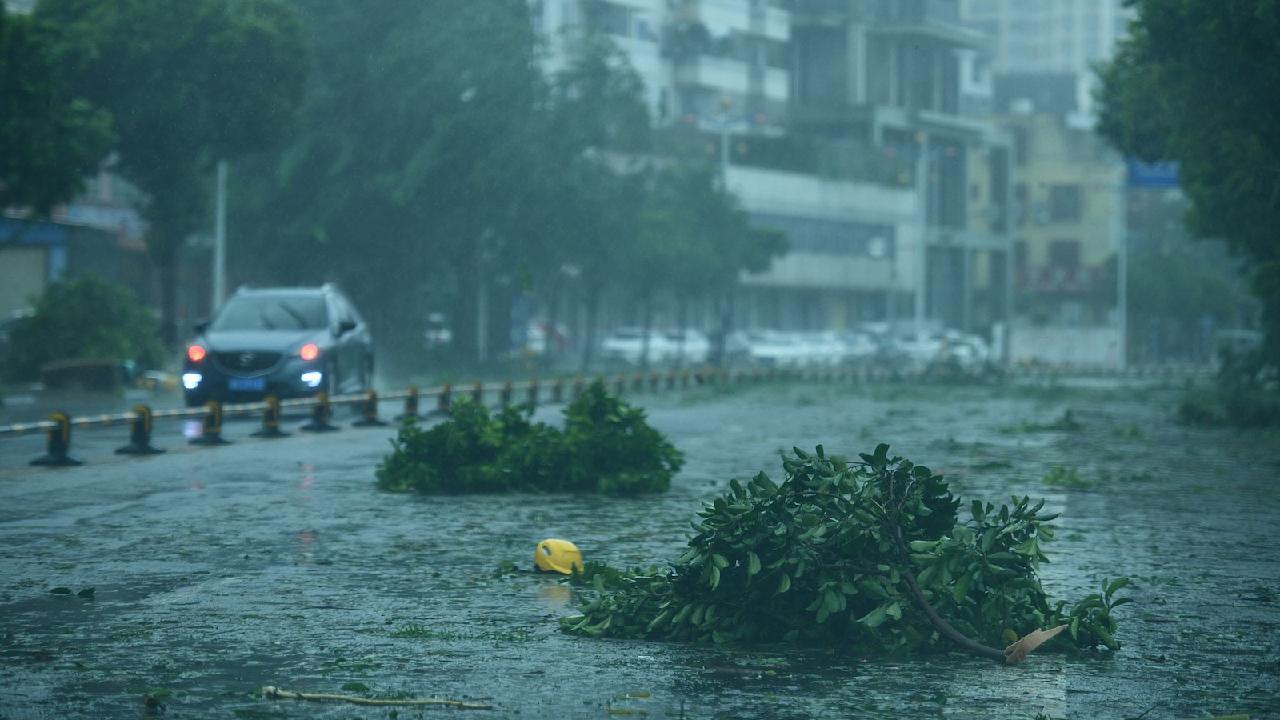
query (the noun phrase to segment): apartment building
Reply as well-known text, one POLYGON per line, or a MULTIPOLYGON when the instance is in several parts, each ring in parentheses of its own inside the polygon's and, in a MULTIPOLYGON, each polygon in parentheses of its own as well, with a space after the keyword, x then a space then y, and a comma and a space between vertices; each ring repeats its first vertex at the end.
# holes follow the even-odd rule
POLYGON ((989 79, 977 62, 983 50, 982 34, 961 24, 956 0, 794 0, 590 0, 541 3, 534 16, 548 39, 551 68, 562 62, 566 39, 587 24, 609 34, 627 54, 645 82, 654 124, 691 151, 722 162, 727 180, 756 224, 786 231, 792 250, 767 272, 745 276, 737 307, 739 326, 802 329, 843 329, 867 320, 913 320, 918 288, 927 287, 925 314, 932 323, 984 332, 1005 318, 1009 256, 1007 168, 1009 139, 972 111, 990 98, 989 79), (982 209, 971 213, 970 182, 981 184, 982 209))

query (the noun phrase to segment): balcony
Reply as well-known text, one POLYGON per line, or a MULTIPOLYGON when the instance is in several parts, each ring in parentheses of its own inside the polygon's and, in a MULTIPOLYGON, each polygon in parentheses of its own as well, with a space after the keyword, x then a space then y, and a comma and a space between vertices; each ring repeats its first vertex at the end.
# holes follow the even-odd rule
POLYGON ((962 25, 959 18, 957 0, 891 0, 877 5, 872 31, 883 34, 925 36, 950 44, 967 47, 980 47, 986 38, 982 32, 962 25))
POLYGON ((700 55, 688 61, 676 65, 675 80, 678 84, 694 85, 713 89, 717 91, 736 94, 747 94, 750 90, 750 82, 748 65, 741 61, 704 55, 700 55))
POLYGON ((676 4, 674 15, 679 20, 701 22, 713 36, 721 36, 733 32, 765 37, 784 42, 790 38, 790 13, 784 9, 768 5, 753 6, 744 0, 685 0, 676 4))

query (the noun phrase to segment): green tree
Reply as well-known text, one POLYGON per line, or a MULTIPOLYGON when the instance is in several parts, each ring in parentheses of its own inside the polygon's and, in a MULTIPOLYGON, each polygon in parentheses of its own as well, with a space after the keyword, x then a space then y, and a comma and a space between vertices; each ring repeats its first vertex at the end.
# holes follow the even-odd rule
POLYGON ((28 207, 38 215, 46 215, 54 205, 69 200, 82 189, 85 176, 95 171, 99 162, 107 153, 111 136, 111 116, 74 94, 58 70, 60 61, 55 50, 58 40, 57 28, 26 15, 9 14, 0 1, 0 207, 28 207))
MULTIPOLYGON (((752 227, 737 198, 725 185, 717 169, 706 163, 679 162, 659 167, 650 177, 641 215, 639 237, 626 256, 641 307, 646 339, 651 322, 654 294, 665 291, 673 295, 677 304, 677 324, 684 330, 687 304, 694 299, 711 300, 720 310, 721 326, 717 332, 717 356, 723 355, 722 341, 730 329, 733 296, 742 272, 758 272, 767 269, 773 258, 786 252, 785 238, 779 233, 752 227)), ((642 352, 642 363, 647 360, 647 346, 642 352)))
POLYGON ((1280 224, 1280 107, 1275 90, 1280 86, 1280 65, 1270 60, 1280 56, 1280 0, 1129 0, 1139 13, 1113 61, 1101 69, 1099 131, 1124 153, 1148 160, 1173 160, 1179 163, 1181 184, 1192 204, 1187 221, 1198 235, 1222 237, 1250 261, 1254 293, 1262 300, 1264 321, 1268 330, 1267 355, 1273 363, 1280 362, 1280 238, 1273 229, 1280 224))
POLYGON ((307 49, 302 27, 293 11, 279 0, 122 0, 106 3, 95 0, 43 0, 37 5, 36 17, 61 27, 66 38, 65 63, 76 92, 110 111, 115 121, 119 171, 150 196, 143 213, 149 224, 147 239, 149 254, 160 275, 163 339, 170 343, 176 340, 176 281, 184 240, 208 222, 209 170, 218 160, 231 160, 264 148, 285 135, 301 97, 307 73, 307 49))
MULTIPOLYGON (((585 371, 591 364, 600 307, 606 295, 618 285, 618 277, 628 265, 624 258, 637 241, 646 184, 643 162, 634 157, 648 150, 651 143, 650 120, 644 97, 644 84, 626 56, 607 35, 589 28, 586 33, 570 38, 569 63, 551 78, 551 100, 547 117, 548 132, 543 142, 551 142, 547 176, 553 179, 545 207, 554 209, 552 242, 543 250, 546 259, 574 270, 586 319, 581 366, 585 371)), ((553 273, 542 277, 549 307, 556 307, 556 294, 564 279, 553 273)))
POLYGON ((132 291, 125 287, 88 275, 57 282, 50 285, 36 303, 35 314, 13 329, 7 354, 3 359, 4 374, 13 380, 31 380, 36 378, 41 367, 50 361, 81 358, 136 361, 145 367, 157 365, 163 355, 155 333, 155 319, 132 291))
POLYGON ((262 157, 252 165, 253 179, 244 186, 243 245, 236 250, 255 267, 242 268, 250 278, 257 272, 274 281, 339 281, 352 292, 383 342, 405 345, 420 329, 426 296, 451 298, 455 345, 473 354, 477 346, 476 320, 481 283, 510 267, 496 261, 542 226, 523 222, 544 168, 538 161, 538 110, 545 96, 527 4, 519 0, 477 0, 473 2, 357 4, 335 0, 295 0, 314 37, 314 73, 303 107, 300 126, 283 151, 262 157))

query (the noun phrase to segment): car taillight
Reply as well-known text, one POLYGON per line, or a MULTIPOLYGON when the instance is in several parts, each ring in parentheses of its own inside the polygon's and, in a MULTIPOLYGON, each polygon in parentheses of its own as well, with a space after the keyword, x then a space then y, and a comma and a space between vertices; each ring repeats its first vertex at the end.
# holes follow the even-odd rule
POLYGON ((302 346, 299 351, 299 355, 302 359, 307 361, 314 360, 319 356, 319 349, 317 345, 313 343, 307 343, 302 346))
POLYGON ((190 361, 197 363, 201 362, 207 355, 206 349, 196 343, 187 347, 187 356, 190 361))

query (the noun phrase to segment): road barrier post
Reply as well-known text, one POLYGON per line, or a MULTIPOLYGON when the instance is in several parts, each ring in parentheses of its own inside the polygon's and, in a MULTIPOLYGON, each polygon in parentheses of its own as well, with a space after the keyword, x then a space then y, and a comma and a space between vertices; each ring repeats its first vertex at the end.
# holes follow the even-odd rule
POLYGON ((48 430, 46 451, 45 455, 30 462, 31 466, 74 466, 83 465, 82 461, 69 456, 71 429, 70 418, 65 412, 55 411, 50 418, 56 425, 48 430))
POLYGON ((437 413, 444 415, 450 414, 451 408, 452 391, 450 385, 446 383, 442 387, 440 392, 437 397, 437 413))
POLYGON ((375 427, 386 426, 387 422, 381 420, 378 416, 378 397, 376 391, 372 389, 368 389, 365 394, 365 398, 361 405, 361 409, 362 417, 352 424, 356 427, 375 427))
POLYGON ((210 400, 204 405, 206 412, 202 421, 202 430, 201 435, 190 440, 190 444, 202 446, 216 446, 230 444, 230 441, 225 440, 221 435, 223 412, 221 403, 215 400, 210 400))
POLYGON ((281 415, 279 399, 274 395, 269 395, 264 398, 264 407, 260 429, 251 434, 252 437, 263 438, 277 438, 288 437, 290 434, 281 430, 281 415))
POLYGON ((536 407, 538 405, 539 397, 539 383, 537 379, 532 379, 527 389, 527 403, 532 406, 536 407))
POLYGON ((483 403, 483 384, 478 380, 474 382, 472 389, 472 400, 475 404, 480 405, 483 403))
POLYGON ((503 408, 509 407, 512 399, 512 384, 510 380, 505 381, 500 389, 500 406, 503 408))
MULTIPOLYGON (((404 410, 400 415, 396 416, 396 420, 401 421, 411 418, 416 419, 420 418, 419 411, 419 388, 415 385, 410 385, 407 389, 407 394, 405 398, 404 410)), ((447 384, 444 388, 444 395, 448 392, 447 384)), ((442 400, 444 396, 442 393, 442 400)))
POLYGON ((651 393, 657 393, 660 389, 660 384, 661 378, 660 374, 656 372, 652 372, 649 376, 649 388, 651 393))
POLYGON ((128 455, 149 455, 160 454, 166 451, 155 447, 151 443, 152 417, 152 411, 148 405, 138 404, 133 409, 134 416, 130 425, 130 442, 115 450, 115 454, 128 455))
POLYGON ((328 393, 321 390, 315 397, 316 404, 313 408, 311 419, 307 424, 302 425, 299 429, 308 432, 328 432, 337 431, 339 428, 331 424, 332 410, 328 393))
POLYGON ((584 393, 584 379, 580 376, 574 379, 571 390, 573 399, 576 400, 584 393))
POLYGON ((554 404, 561 404, 563 401, 564 379, 556 379, 552 385, 551 394, 551 402, 554 404))

